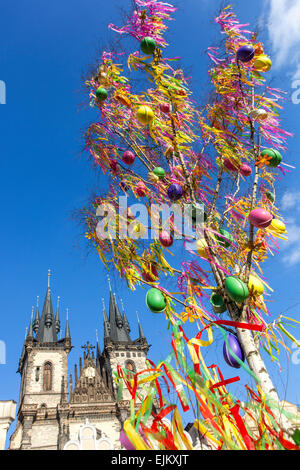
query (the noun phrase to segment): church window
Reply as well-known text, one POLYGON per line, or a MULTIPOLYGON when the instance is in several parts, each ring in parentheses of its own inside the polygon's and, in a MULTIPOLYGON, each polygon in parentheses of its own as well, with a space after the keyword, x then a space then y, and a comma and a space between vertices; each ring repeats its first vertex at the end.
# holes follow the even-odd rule
POLYGON ((125 369, 126 368, 128 372, 129 370, 129 375, 127 376, 129 379, 133 379, 136 372, 136 370, 135 365, 133 361, 126 361, 125 365, 125 369))
POLYGON ((116 353, 116 357, 119 357, 119 353, 116 353))
POLYGON ((39 381, 40 371, 40 367, 36 367, 36 371, 35 380, 38 381, 39 381))
POLYGON ((136 357, 136 353, 132 353, 133 357, 136 357))
POLYGON ((138 357, 141 357, 141 353, 138 353, 138 357))
POLYGON ((128 352, 126 352, 126 357, 129 358, 130 357, 130 353, 128 352))
POLYGON ((121 353, 121 356, 124 357, 126 355, 123 353, 121 353))
POLYGON ((50 362, 46 362, 44 366, 44 376, 43 385, 44 391, 50 391, 52 387, 52 365, 50 362))

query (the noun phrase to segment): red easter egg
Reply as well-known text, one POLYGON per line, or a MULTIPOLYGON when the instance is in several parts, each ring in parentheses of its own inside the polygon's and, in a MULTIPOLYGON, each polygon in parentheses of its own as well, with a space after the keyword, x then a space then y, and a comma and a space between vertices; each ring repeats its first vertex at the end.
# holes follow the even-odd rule
POLYGON ((168 103, 161 103, 159 107, 160 107, 161 112, 166 113, 168 113, 170 111, 170 107, 168 103))
POLYGON ((239 169, 238 164, 236 163, 232 163, 229 159, 225 159, 223 163, 226 168, 231 171, 237 172, 239 169))
POLYGON ((141 181, 137 184, 136 188, 135 193, 136 191, 137 196, 142 197, 144 197, 145 196, 147 192, 147 188, 145 184, 141 181))
POLYGON ((273 217, 269 212, 264 209, 260 208, 256 208, 249 213, 248 219, 251 224, 255 227, 260 228, 265 228, 267 227, 271 224, 273 217))
POLYGON ((135 155, 130 151, 128 150, 123 153, 122 158, 123 162, 129 165, 133 164, 135 159, 135 155))
POLYGON ((252 174, 252 170, 250 166, 247 164, 245 163, 244 162, 240 168, 240 173, 244 176, 246 177, 251 175, 252 174))
POLYGON ((173 238, 169 232, 165 230, 162 230, 159 236, 160 243, 165 247, 170 247, 173 243, 173 238))
POLYGON ((150 273, 144 271, 142 274, 143 279, 147 282, 153 282, 157 280, 159 276, 158 277, 158 273, 155 267, 151 264, 147 265, 148 270, 149 268, 150 273))
POLYGON ((115 159, 111 159, 109 164, 111 169, 114 174, 117 174, 118 170, 118 163, 115 159))

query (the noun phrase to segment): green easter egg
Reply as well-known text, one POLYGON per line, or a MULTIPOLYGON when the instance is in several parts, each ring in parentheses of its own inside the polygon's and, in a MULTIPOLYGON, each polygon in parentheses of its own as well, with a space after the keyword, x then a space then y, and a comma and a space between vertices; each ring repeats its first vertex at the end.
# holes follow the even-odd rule
POLYGON ((96 91, 96 96, 99 101, 103 101, 107 99, 108 94, 106 89, 101 87, 101 85, 96 91))
POLYGON ((155 50, 156 46, 156 43, 153 38, 149 37, 144 37, 146 38, 143 38, 140 44, 140 47, 143 53, 149 55, 153 54, 155 50))
POLYGON ((222 236, 222 237, 217 236, 219 235, 215 235, 216 238, 219 244, 220 245, 225 247, 228 248, 233 242, 234 241, 232 235, 227 231, 223 229, 220 229, 219 232, 222 236))
POLYGON ((274 167, 274 168, 278 166, 281 162, 282 160, 282 156, 279 151, 278 151, 274 149, 266 149, 261 152, 261 156, 267 156, 271 157, 271 159, 268 164, 268 166, 274 167))
POLYGON ((226 291, 228 295, 231 299, 232 300, 238 303, 242 303, 243 302, 248 298, 249 294, 248 288, 246 284, 238 278, 236 277, 230 276, 226 278, 225 285, 226 291))
POLYGON ((153 173, 160 178, 164 178, 165 176, 165 170, 161 167, 157 167, 153 169, 153 173))
POLYGON ((165 310, 166 306, 166 301, 165 297, 161 291, 159 289, 155 288, 151 288, 147 293, 146 298, 146 303, 149 309, 154 313, 159 313, 165 310))

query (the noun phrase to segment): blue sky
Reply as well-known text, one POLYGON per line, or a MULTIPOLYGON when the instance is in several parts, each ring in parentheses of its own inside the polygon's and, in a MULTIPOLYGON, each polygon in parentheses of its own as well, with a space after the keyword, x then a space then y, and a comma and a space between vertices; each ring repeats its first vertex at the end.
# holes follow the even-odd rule
MULTIPOLYGON (((95 116, 88 106, 82 85, 82 76, 99 58, 99 50, 116 36, 106 28, 108 23, 123 24, 119 1, 84 0, 42 2, 38 0, 19 0, 17 9, 14 2, 7 2, 1 7, 0 30, 0 79, 6 83, 6 105, 0 105, 1 138, 0 143, 0 190, 2 213, 0 280, 1 284, 0 309, 1 318, 0 339, 6 343, 7 363, 0 366, 0 400, 18 399, 20 378, 16 373, 17 366, 30 316, 37 294, 43 302, 47 284, 48 267, 53 271, 51 282, 54 304, 57 294, 61 297, 62 324, 65 324, 65 308, 69 308, 72 339, 75 347, 70 356, 70 365, 79 359, 82 344, 87 340, 94 341, 96 328, 102 341, 103 330, 101 296, 108 300, 106 274, 95 253, 88 254, 82 235, 82 230, 72 218, 72 212, 84 204, 92 191, 106 184, 105 178, 92 170, 86 156, 82 151, 84 130, 95 116)), ((287 102, 281 117, 283 127, 295 134, 284 157, 287 163, 296 167, 300 152, 300 105, 292 103, 293 83, 300 75, 300 35, 296 20, 300 15, 300 2, 280 0, 252 0, 250 9, 248 1, 236 0, 235 8, 241 22, 259 26, 260 36, 273 60, 274 65, 269 75, 273 86, 287 90, 287 102)), ((218 26, 213 20, 221 2, 202 0, 178 0, 175 21, 170 23, 168 56, 182 56, 181 63, 193 77, 193 89, 197 98, 204 100, 203 92, 208 84, 207 68, 210 64, 205 53, 208 46, 217 44, 220 38, 218 26)), ((290 239, 281 254, 266 264, 263 271, 274 289, 271 311, 274 318, 286 308, 290 316, 300 320, 299 288, 300 238, 300 211, 299 168, 278 182, 277 193, 289 225, 290 239)), ((155 361, 165 358, 169 351, 167 326, 162 316, 150 314, 145 305, 145 291, 140 287, 134 294, 112 274, 112 286, 118 298, 122 298, 132 326, 132 338, 138 335, 135 310, 138 310, 145 334, 152 345, 150 357, 155 361)), ((299 380, 300 366, 288 362, 283 352, 281 356, 282 374, 276 365, 271 365, 272 376, 281 396, 300 404, 299 380)), ((207 355, 208 361, 220 364, 225 376, 236 375, 224 362, 222 355, 222 340, 218 338, 207 355)), ((248 378, 240 371, 241 383, 232 385, 231 391, 236 394, 242 393, 242 383, 248 378)), ((130 1, 122 0, 122 8, 130 8, 130 1)), ((300 340, 300 329, 293 332, 300 340)))

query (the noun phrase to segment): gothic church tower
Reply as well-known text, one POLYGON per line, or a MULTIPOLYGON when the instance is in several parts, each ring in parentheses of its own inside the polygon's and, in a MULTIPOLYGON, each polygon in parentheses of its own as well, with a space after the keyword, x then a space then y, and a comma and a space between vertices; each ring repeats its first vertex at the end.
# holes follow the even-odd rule
POLYGON ((109 318, 103 305, 104 327, 104 348, 102 353, 97 339, 96 348, 88 342, 83 347, 83 357, 79 357, 79 367, 75 366, 74 374, 69 374, 68 365, 68 356, 72 348, 69 323, 67 318, 64 338, 59 340, 57 336, 60 330, 59 306, 54 317, 49 280, 41 316, 37 305, 34 318, 32 316, 19 363, 18 371, 21 375, 20 395, 16 430, 11 437, 10 450, 39 450, 122 449, 119 438, 124 420, 130 415, 130 396, 128 391, 124 389, 121 401, 116 402, 116 390, 113 379, 113 374, 119 366, 128 370, 129 374, 145 370, 149 346, 139 323, 139 337, 135 340, 131 340, 129 323, 124 310, 120 312, 115 296, 110 290, 109 309, 109 318))

